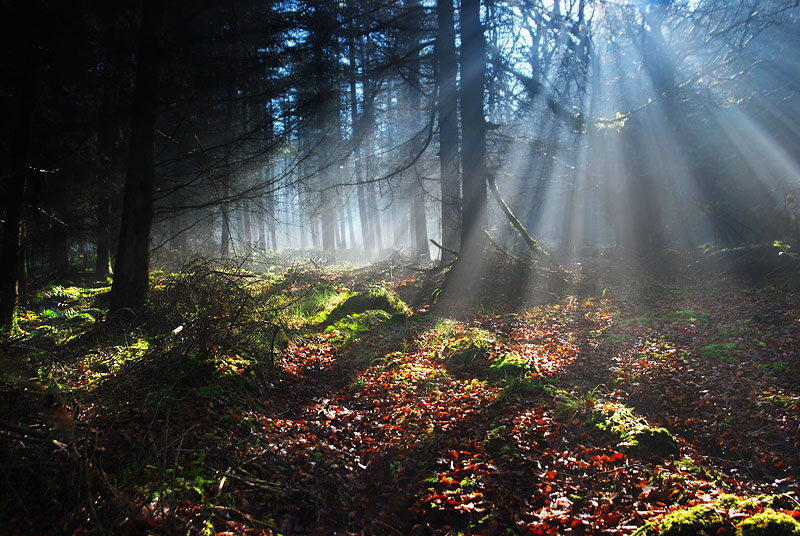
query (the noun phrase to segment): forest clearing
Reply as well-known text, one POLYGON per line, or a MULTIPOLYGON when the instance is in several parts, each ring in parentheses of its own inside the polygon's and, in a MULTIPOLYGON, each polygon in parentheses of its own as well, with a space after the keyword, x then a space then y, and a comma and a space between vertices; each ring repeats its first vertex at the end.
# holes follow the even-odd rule
POLYGON ((798 489, 800 446, 800 302, 795 279, 761 280, 756 287, 714 267, 703 254, 675 254, 658 262, 672 265, 670 278, 653 266, 655 279, 610 265, 592 267, 605 274, 532 305, 520 296, 519 266, 499 265, 477 301, 459 303, 456 316, 434 304, 443 271, 383 263, 356 270, 294 265, 262 276, 204 262, 178 274, 155 273, 148 316, 104 319, 108 286, 54 287, 31 296, 22 308, 19 339, 4 348, 2 393, 3 505, 0 514, 7 534, 736 534, 797 534, 800 529, 798 489), (576 294, 593 286, 597 295, 576 294))

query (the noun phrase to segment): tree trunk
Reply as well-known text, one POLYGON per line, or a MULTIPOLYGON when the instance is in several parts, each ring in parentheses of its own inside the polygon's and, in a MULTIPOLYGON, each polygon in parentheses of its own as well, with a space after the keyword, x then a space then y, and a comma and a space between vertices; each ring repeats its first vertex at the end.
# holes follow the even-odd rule
MULTIPOLYGON (((105 279, 110 273, 111 243, 110 227, 111 221, 111 182, 110 177, 112 170, 110 163, 101 164, 96 176, 96 200, 95 213, 97 226, 96 235, 96 245, 95 276, 97 280, 105 279)), ((109 86, 111 81, 106 68, 104 72, 104 81, 107 86, 103 92, 101 119, 104 123, 99 135, 99 147, 102 155, 111 161, 111 156, 114 151, 114 144, 115 133, 112 108, 113 104, 111 92, 109 86)))
POLYGON ((96 216, 97 223, 96 246, 95 278, 99 280, 104 279, 109 275, 110 269, 111 241, 110 232, 111 210, 111 199, 109 193, 110 184, 102 170, 98 175, 97 180, 97 193, 96 216))
POLYGON ((157 116, 159 79, 162 61, 161 32, 164 16, 164 0, 143 0, 138 46, 137 68, 131 110, 131 136, 123 201, 121 230, 115 265, 115 275, 111 293, 111 310, 126 308, 138 311, 144 304, 148 289, 150 230, 153 216, 154 152, 155 125, 157 116))
POLYGON ((349 201, 345 205, 345 215, 347 222, 349 237, 351 248, 355 249, 356 243, 354 224, 352 210, 352 205, 349 201))
POLYGON ((33 95, 36 82, 36 74, 30 52, 22 62, 22 73, 15 96, 16 119, 11 144, 11 153, 10 172, 3 182, 3 195, 5 204, 2 246, 0 250, 0 330, 8 330, 14 325, 15 313, 19 291, 21 260, 22 210, 27 179, 29 174, 28 154, 31 140, 31 132, 34 103, 33 95))
POLYGON ((70 272, 68 235, 66 226, 59 221, 52 219, 49 223, 48 235, 49 247, 49 266, 53 274, 58 278, 64 278, 70 272))
POLYGON ((243 224, 243 238, 245 246, 245 254, 252 249, 252 236, 253 236, 251 223, 250 200, 246 198, 241 200, 241 208, 240 212, 243 224))
POLYGON ((463 205, 461 239, 461 251, 471 258, 473 254, 481 255, 485 242, 482 231, 487 227, 487 193, 486 126, 483 107, 486 60, 486 44, 480 18, 480 0, 462 0, 462 87, 461 91, 462 105, 462 133, 463 137, 462 158, 463 182, 463 205))
POLYGON ((457 91, 457 65, 455 43, 453 0, 438 0, 437 5, 438 33, 436 41, 438 98, 441 188, 441 222, 442 244, 446 249, 441 252, 441 261, 444 265, 455 259, 447 250, 458 251, 460 246, 461 208, 461 191, 458 154, 459 135, 457 121, 458 96, 457 91))
POLYGON ((374 182, 367 184, 367 199, 371 223, 370 224, 371 234, 374 241, 375 251, 379 253, 383 250, 383 240, 382 227, 380 219, 380 212, 378 208, 374 182))
POLYGON ((349 82, 349 96, 351 111, 351 149, 353 157, 357 187, 357 198, 362 242, 365 254, 369 255, 373 247, 371 236, 367 209, 362 156, 362 143, 365 125, 363 124, 366 117, 366 100, 365 98, 360 119, 358 113, 357 83, 356 52, 355 43, 357 21, 354 17, 348 35, 348 52, 350 63, 348 70, 349 82))
POLYGON ((221 258, 228 258, 230 254, 230 249, 231 235, 230 230, 231 226, 230 217, 230 213, 226 200, 221 205, 221 228, 220 251, 221 258))
POLYGON ((326 177, 322 184, 321 203, 321 212, 320 217, 322 229, 322 250, 326 253, 333 255, 335 250, 335 223, 334 200, 331 199, 331 191, 328 187, 327 172, 323 172, 326 177))
POLYGON ((430 255, 428 241, 427 224, 424 195, 424 192, 417 192, 414 199, 414 234, 416 238, 416 243, 415 248, 417 256, 427 261, 430 260, 430 255))

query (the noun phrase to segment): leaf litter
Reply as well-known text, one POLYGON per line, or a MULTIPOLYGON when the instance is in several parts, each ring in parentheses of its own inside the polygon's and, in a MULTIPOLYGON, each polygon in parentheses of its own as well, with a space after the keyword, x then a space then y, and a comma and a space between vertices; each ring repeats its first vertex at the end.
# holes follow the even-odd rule
MULTIPOLYGON (((297 331, 275 360, 276 370, 267 380, 252 378, 245 357, 217 346, 207 352, 228 366, 225 381, 177 381, 193 373, 175 370, 175 383, 144 393, 141 399, 114 400, 113 411, 103 411, 112 395, 99 389, 93 398, 80 374, 65 374, 75 384, 58 386, 62 410, 71 424, 59 426, 54 412, 6 380, 2 392, 4 411, 42 436, 4 427, 2 443, 16 464, 36 465, 39 481, 11 487, 22 471, 3 466, 11 507, 2 512, 13 532, 114 533, 271 534, 627 534, 668 523, 672 512, 705 504, 727 520, 720 535, 753 515, 774 510, 800 521, 797 490, 800 467, 799 367, 800 297, 779 284, 755 292, 733 285, 709 292, 676 280, 671 288, 645 303, 625 285, 610 286, 603 296, 569 296, 546 305, 462 316, 459 320, 436 317, 425 301, 410 305, 419 312, 407 318, 381 318, 353 339, 338 338, 335 330, 297 331), (665 430, 675 450, 651 442, 637 448, 624 439, 625 426, 665 430), (65 477, 45 496, 63 501, 55 511, 29 498, 57 476, 41 472, 50 465, 65 477), (635 424, 607 424, 615 413, 635 424)), ((334 276, 335 285, 364 288, 378 281, 342 272, 334 276)), ((389 287, 424 287, 420 276, 398 272, 389 287)), ((301 285, 316 284, 307 275, 301 285)))

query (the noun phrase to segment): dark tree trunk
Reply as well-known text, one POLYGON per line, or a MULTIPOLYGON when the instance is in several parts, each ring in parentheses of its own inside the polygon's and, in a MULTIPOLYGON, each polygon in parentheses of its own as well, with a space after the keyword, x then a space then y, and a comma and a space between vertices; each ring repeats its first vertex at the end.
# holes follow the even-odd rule
MULTIPOLYGON (((406 18, 408 29, 405 33, 406 62, 410 66, 404 96, 408 104, 407 120, 403 122, 408 126, 407 133, 414 136, 423 124, 421 109, 422 102, 421 81, 418 73, 422 72, 422 60, 418 47, 422 38, 421 31, 423 25, 422 16, 422 8, 419 0, 404 0, 404 6, 407 11, 406 18)), ((430 256, 428 245, 427 224, 424 197, 425 193, 416 163, 404 173, 407 177, 410 233, 414 240, 410 245, 417 257, 428 260, 430 256)), ((415 158, 419 148, 416 143, 410 143, 406 157, 410 161, 415 158)))
POLYGON ((230 247, 231 237, 230 229, 231 225, 230 218, 230 212, 228 206, 228 201, 224 200, 221 206, 221 228, 220 251, 221 258, 227 258, 230 254, 230 247))
MULTIPOLYGON (((342 202, 337 203, 336 214, 338 226, 338 236, 337 247, 341 249, 347 249, 346 230, 346 219, 344 205, 342 202)), ((337 201, 342 201, 343 199, 338 192, 339 188, 336 189, 337 193, 336 197, 337 201)))
POLYGON ((155 127, 157 114, 159 80, 162 61, 161 32, 164 15, 164 0, 143 0, 141 24, 138 40, 138 52, 136 78, 132 100, 131 117, 131 136, 123 200, 121 229, 115 265, 115 275, 111 293, 111 310, 126 308, 137 310, 144 305, 148 289, 150 231, 153 215, 154 164, 153 160, 155 127))
POLYGON ((67 227, 59 221, 50 221, 50 226, 48 234, 49 242, 49 266, 55 276, 59 278, 63 278, 68 274, 70 269, 69 260, 69 248, 67 227))
POLYGON ((109 182, 102 171, 98 174, 97 181, 98 194, 96 208, 97 231, 96 240, 96 250, 95 277, 98 279, 105 279, 109 274, 111 247, 110 227, 111 215, 111 199, 109 193, 109 182))
MULTIPOLYGON (((459 136, 457 121, 458 96, 457 91, 457 65, 455 43, 453 0, 438 0, 437 5, 438 33, 436 41, 438 98, 441 188, 441 214, 442 244, 447 250, 458 251, 460 246, 461 208, 461 190, 458 153, 459 136)), ((446 264, 455 259, 452 254, 443 249, 440 260, 446 264)))
POLYGON ((415 248, 417 256, 425 259, 426 261, 430 260, 430 255, 428 242, 427 223, 425 205, 424 192, 417 192, 414 198, 414 233, 416 240, 415 248))
POLYGON ((374 239, 375 249, 374 251, 381 252, 383 249, 383 236, 380 212, 377 205, 377 198, 375 189, 376 184, 373 182, 367 184, 367 197, 370 219, 370 226, 372 238, 374 239))
POLYGON ((9 173, 3 181, 3 195, 5 204, 2 247, 0 249, 0 330, 8 330, 13 326, 18 297, 22 263, 21 259, 22 211, 27 179, 29 174, 28 156, 31 138, 32 117, 34 106, 34 90, 36 83, 36 74, 32 59, 29 57, 22 61, 22 73, 15 95, 16 118, 11 144, 11 159, 9 173))
POLYGON ((485 243, 483 232, 487 225, 487 193, 486 126, 483 107, 486 64, 486 48, 484 32, 480 19, 480 0, 462 0, 462 87, 461 91, 462 107, 462 135, 463 205, 461 239, 461 257, 481 254, 485 243))
POLYGON ((345 215, 347 222, 349 237, 351 248, 356 248, 356 242, 354 224, 352 210, 352 204, 348 201, 345 205, 345 215))
MULTIPOLYGON (((256 203, 257 208, 256 212, 253 216, 256 227, 256 232, 257 236, 256 243, 256 249, 263 252, 267 249, 267 216, 269 209, 270 198, 269 195, 262 197, 262 203, 256 203)), ((263 181, 265 175, 262 171, 261 177, 263 181)))
POLYGON ((324 172, 324 180, 322 185, 321 202, 321 212, 320 217, 322 230, 322 250, 326 253, 333 255, 335 251, 335 222, 334 201, 331 197, 331 191, 328 187, 327 171, 324 172))
POLYGON ((350 102, 352 131, 351 148, 353 154, 357 188, 357 199, 362 242, 365 254, 369 255, 374 245, 371 234, 367 209, 362 156, 362 142, 364 135, 366 112, 366 99, 362 111, 360 119, 358 112, 356 55, 356 41, 357 21, 354 17, 348 36, 348 52, 350 63, 348 70, 349 80, 349 98, 350 102))
POLYGON ((250 200, 246 198, 241 201, 241 215, 243 222, 243 230, 244 240, 246 248, 246 252, 252 249, 252 236, 253 236, 251 223, 250 200))
POLYGON ((95 213, 97 226, 96 237, 96 247, 95 276, 98 280, 107 278, 110 272, 111 246, 112 182, 111 177, 116 171, 116 167, 112 167, 111 162, 116 154, 116 132, 113 108, 114 104, 110 86, 113 82, 106 69, 103 74, 105 86, 103 94, 100 120, 103 125, 99 135, 99 141, 98 146, 106 162, 101 164, 96 176, 96 202, 95 213))

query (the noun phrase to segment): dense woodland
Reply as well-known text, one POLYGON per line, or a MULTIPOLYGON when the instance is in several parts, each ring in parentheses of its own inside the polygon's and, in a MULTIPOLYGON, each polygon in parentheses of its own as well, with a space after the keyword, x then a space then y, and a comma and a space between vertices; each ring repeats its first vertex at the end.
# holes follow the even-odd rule
POLYGON ((233 0, 76 2, 9 0, 0 2, 0 139, 0 520, 10 534, 462 534, 800 535, 800 54, 800 3, 792 0, 233 0))

